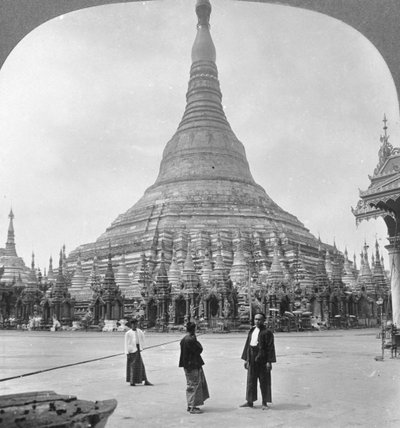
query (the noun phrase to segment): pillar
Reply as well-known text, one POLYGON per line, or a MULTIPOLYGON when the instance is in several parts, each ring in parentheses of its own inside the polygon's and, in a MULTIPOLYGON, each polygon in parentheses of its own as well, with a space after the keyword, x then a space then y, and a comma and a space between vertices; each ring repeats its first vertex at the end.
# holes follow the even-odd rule
POLYGON ((389 254, 389 264, 391 276, 391 286, 392 308, 392 314, 393 318, 392 321, 399 329, 400 325, 400 243, 396 244, 394 242, 393 244, 387 245, 386 248, 389 254))

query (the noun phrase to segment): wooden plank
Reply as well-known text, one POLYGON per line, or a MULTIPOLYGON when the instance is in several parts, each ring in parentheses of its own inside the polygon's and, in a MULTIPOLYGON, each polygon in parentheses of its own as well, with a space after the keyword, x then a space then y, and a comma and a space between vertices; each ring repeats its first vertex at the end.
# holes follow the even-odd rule
POLYGON ((99 428, 104 427, 108 418, 115 409, 118 402, 114 399, 92 402, 93 401, 80 400, 73 396, 67 395, 60 395, 52 391, 38 391, 33 392, 0 396, 0 401, 2 404, 0 410, 0 428, 44 428, 48 427, 69 428, 77 426, 89 426, 99 428))
POLYGON ((31 392, 5 395, 0 397, 0 409, 6 407, 12 406, 12 405, 16 406, 33 403, 45 401, 56 400, 62 400, 69 401, 77 399, 75 396, 65 395, 60 395, 52 391, 37 391, 31 392))

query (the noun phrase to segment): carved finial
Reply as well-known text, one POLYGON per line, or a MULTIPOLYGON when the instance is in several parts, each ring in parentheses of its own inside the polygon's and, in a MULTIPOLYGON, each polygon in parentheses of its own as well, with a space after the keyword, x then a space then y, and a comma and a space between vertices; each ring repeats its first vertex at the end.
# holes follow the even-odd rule
POLYGON ((210 33, 210 25, 209 23, 211 11, 211 3, 207 0, 198 0, 196 6, 196 12, 198 19, 197 30, 197 34, 192 49, 192 63, 199 61, 210 61, 215 63, 216 59, 216 51, 210 33))
POLYGON ((384 133, 384 137, 387 138, 387 119, 385 113, 384 115, 383 121, 384 123, 384 128, 383 126, 384 133))
POLYGON ((210 25, 209 23, 211 11, 211 5, 209 1, 210 0, 198 0, 196 6, 196 13, 198 17, 198 25, 197 23, 198 28, 205 27, 203 26, 209 27, 210 25))
POLYGON ((385 134, 380 136, 380 141, 382 144, 378 152, 379 160, 378 164, 374 171, 374 173, 376 176, 379 172, 381 168, 385 163, 386 159, 392 154, 393 148, 393 147, 389 141, 389 136, 387 133, 387 119, 385 113, 383 121, 384 125, 383 127, 384 133, 385 134))

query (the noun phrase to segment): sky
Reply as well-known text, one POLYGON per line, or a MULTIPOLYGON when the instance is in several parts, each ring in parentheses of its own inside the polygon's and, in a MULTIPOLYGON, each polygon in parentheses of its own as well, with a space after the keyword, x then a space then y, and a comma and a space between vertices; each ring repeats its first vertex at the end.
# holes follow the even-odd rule
MULTIPOLYGON (((41 25, 25 37, 10 54, 0 71, 0 247, 5 246, 11 206, 15 216, 14 223, 17 252, 29 266, 34 251, 36 267, 47 268, 50 255, 57 260, 60 248, 65 244, 67 253, 82 244, 95 241, 119 214, 129 209, 156 180, 163 149, 174 133, 183 114, 191 62, 190 53, 196 33, 195 0, 156 0, 94 7, 61 16, 41 25)), ((365 190, 378 160, 383 114, 387 116, 391 144, 396 147, 400 135, 398 101, 389 69, 376 48, 356 30, 332 18, 313 12, 284 6, 226 0, 212 0, 211 33, 217 52, 217 62, 225 112, 234 132, 244 145, 253 177, 276 203, 299 219, 316 236, 358 258, 365 240, 372 250, 376 238, 382 249, 387 243, 386 228, 382 219, 364 222, 357 228, 351 210, 357 204, 360 189, 365 190)))

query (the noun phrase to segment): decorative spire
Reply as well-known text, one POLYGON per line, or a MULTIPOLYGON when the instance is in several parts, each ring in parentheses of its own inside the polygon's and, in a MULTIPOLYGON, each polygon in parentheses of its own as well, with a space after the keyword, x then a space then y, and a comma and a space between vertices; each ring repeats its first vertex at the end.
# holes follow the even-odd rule
POLYGON ((17 257, 16 249, 15 244, 15 239, 13 222, 14 216, 12 209, 10 209, 9 218, 10 219, 9 224, 7 239, 5 250, 5 254, 8 256, 12 256, 17 257))
POLYGON ((60 250, 59 259, 59 270, 58 274, 62 274, 63 270, 63 252, 64 251, 60 250))
POLYGON ((215 63, 216 59, 216 51, 209 31, 210 27, 211 3, 207 0, 198 0, 196 6, 196 13, 198 17, 197 32, 196 38, 194 44, 192 48, 192 63, 199 61, 211 61, 215 63))
POLYGON ((159 265, 158 275, 164 277, 168 277, 167 272, 165 260, 164 251, 163 249, 161 252, 160 267, 159 265))
POLYGON ((116 283, 121 292, 121 294, 125 295, 127 298, 132 296, 133 297, 131 293, 133 291, 132 282, 130 278, 129 279, 129 274, 128 270, 126 266, 125 253, 123 253, 122 256, 120 263, 118 267, 117 272, 115 278, 116 283))
POLYGON ((379 159, 378 165, 376 167, 373 174, 377 175, 380 171, 382 167, 385 163, 388 157, 392 154, 393 148, 393 147, 389 141, 389 136, 387 133, 387 119, 385 113, 383 121, 384 125, 383 127, 384 135, 380 135, 380 141, 382 144, 380 148, 378 153, 379 159))
POLYGON ((375 246, 376 252, 376 260, 379 261, 380 261, 379 245, 377 239, 376 240, 375 246))
POLYGON ((187 103, 183 117, 177 131, 182 131, 188 129, 197 129, 205 126, 227 131, 231 131, 231 128, 226 118, 222 105, 222 96, 218 76, 218 72, 216 64, 216 50, 210 34, 210 25, 211 3, 207 0, 198 0, 196 6, 196 13, 198 17, 197 32, 191 54, 192 62, 189 85, 186 97, 187 103))
POLYGON ((195 268, 192 257, 191 250, 191 244, 190 237, 188 241, 187 254, 186 259, 184 265, 182 278, 184 283, 185 283, 185 287, 188 292, 193 292, 195 288, 199 285, 199 279, 197 274, 195 268))
POLYGON ((105 281, 106 279, 114 281, 114 275, 112 263, 111 244, 110 240, 109 243, 109 248, 108 257, 107 270, 105 274, 105 281))
POLYGON ((225 272, 226 271, 226 267, 223 259, 222 250, 222 243, 220 234, 218 232, 217 239, 217 248, 215 261, 214 270, 215 274, 222 276, 225 272))
POLYGON ((232 267, 235 266, 245 266, 247 271, 247 265, 244 254, 243 249, 243 244, 240 230, 239 229, 238 236, 238 241, 237 243, 236 250, 234 253, 234 255, 232 267))
POLYGON ((159 268, 156 277, 156 282, 155 286, 156 286, 158 292, 165 293, 168 291, 169 285, 167 270, 165 264, 164 253, 163 249, 161 252, 161 256, 159 268))
POLYGON ((173 292, 179 292, 180 288, 181 273, 178 265, 176 259, 176 253, 174 248, 172 256, 172 261, 169 267, 168 274, 168 278, 171 285, 172 291, 173 292))
POLYGON ((324 251, 320 248, 319 254, 319 258, 317 263, 315 276, 314 281, 315 286, 316 286, 319 292, 323 292, 326 291, 329 286, 329 281, 328 276, 326 270, 325 259, 325 255, 324 251))
POLYGON ((331 255, 328 249, 326 250, 325 261, 325 269, 329 279, 332 279, 333 267, 331 256, 331 255))
POLYGON ((355 286, 355 274, 353 269, 348 258, 348 254, 347 247, 345 249, 344 256, 343 275, 342 279, 345 286, 347 286, 348 290, 353 290, 355 286))
POLYGON ((109 240, 109 250, 107 268, 104 279, 103 284, 104 293, 103 296, 108 298, 112 298, 118 288, 116 284, 112 262, 111 246, 111 242, 109 240))
POLYGON ((278 244, 279 244, 278 239, 274 239, 274 248, 273 259, 270 270, 267 275, 266 282, 266 288, 271 294, 275 294, 278 290, 280 291, 284 285, 285 277, 280 260, 280 254, 278 244))
MULTIPOLYGON (((81 258, 80 252, 78 253, 78 257, 75 270, 71 282, 71 286, 69 290, 71 297, 73 297, 77 300, 85 300, 87 297, 87 292, 91 290, 86 286, 86 279, 82 269, 81 258)), ((91 296, 91 294, 88 295, 91 296)))
POLYGON ((210 281, 212 277, 212 266, 209 251, 210 250, 206 249, 202 267, 201 276, 202 279, 204 284, 208 284, 210 281))
POLYGON ((92 291, 96 292, 100 289, 101 283, 101 277, 98 268, 97 259, 97 255, 95 252, 95 255, 93 259, 91 271, 87 280, 87 284, 86 285, 88 286, 87 295, 91 297, 92 295, 92 291))
POLYGON ((32 255, 31 268, 29 273, 28 278, 26 289, 27 291, 31 292, 38 289, 38 282, 35 269, 34 254, 33 252, 32 255))
POLYGON ((49 282, 53 282, 55 281, 55 277, 53 269, 53 261, 52 256, 50 256, 49 263, 48 275, 47 276, 49 282))
POLYGON ((56 302, 60 302, 66 297, 68 290, 68 289, 63 272, 63 252, 61 248, 59 258, 59 268, 56 279, 56 282, 53 287, 52 294, 55 303, 56 302))
POLYGON ((186 272, 195 273, 195 268, 192 257, 191 246, 191 242, 189 238, 187 248, 187 253, 184 265, 183 271, 186 272))
POLYGON ((383 128, 384 132, 384 136, 383 138, 387 139, 387 128, 388 130, 387 123, 387 119, 385 113, 384 116, 383 120, 384 124, 383 128))

